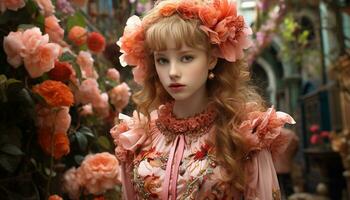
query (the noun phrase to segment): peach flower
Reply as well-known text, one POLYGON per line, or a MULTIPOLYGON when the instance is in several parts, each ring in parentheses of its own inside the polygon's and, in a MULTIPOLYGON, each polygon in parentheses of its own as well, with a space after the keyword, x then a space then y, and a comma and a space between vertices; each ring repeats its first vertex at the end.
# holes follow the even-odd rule
POLYGON ((109 113, 109 108, 108 97, 107 93, 102 93, 99 98, 95 99, 92 103, 93 108, 99 116, 104 117, 102 118, 108 117, 109 113))
POLYGON ((61 50, 59 45, 58 45, 54 43, 50 43, 43 45, 39 46, 37 50, 32 56, 28 56, 24 58, 25 67, 29 74, 31 78, 37 78, 43 75, 44 73, 49 71, 54 68, 54 65, 55 61, 59 56, 61 50))
POLYGON ((191 19, 197 17, 198 10, 199 8, 196 4, 185 1, 183 1, 178 5, 177 9, 178 13, 180 13, 183 18, 186 19, 191 19))
POLYGON ((119 112, 121 112, 124 107, 128 104, 130 96, 131 95, 129 86, 125 83, 123 83, 115 87, 109 92, 111 104, 114 105, 115 109, 119 112))
POLYGON ((98 87, 98 84, 96 80, 94 79, 89 78, 89 79, 84 80, 79 87, 79 89, 75 95, 77 102, 84 104, 86 104, 99 101, 101 91, 100 90, 98 87))
POLYGON ((79 26, 75 26, 71 28, 68 34, 68 39, 72 41, 75 45, 79 46, 84 44, 85 42, 86 44, 87 36, 87 30, 84 28, 79 26))
POLYGON ((79 113, 82 117, 83 116, 92 115, 93 113, 93 111, 91 103, 84 105, 79 113))
POLYGON ((49 196, 48 200, 63 200, 63 198, 58 195, 53 195, 49 196))
POLYGON ((4 12, 7 9, 14 11, 16 11, 21 8, 25 6, 25 1, 23 0, 2 0, 0 3, 0 12, 4 12))
POLYGON ((74 167, 72 167, 63 174, 63 190, 68 193, 70 199, 79 199, 80 195, 81 183, 81 177, 78 170, 74 167))
POLYGON ((53 15, 50 16, 45 18, 45 32, 48 34, 51 41, 54 42, 58 43, 62 41, 64 35, 64 31, 60 26, 58 22, 60 21, 53 15))
POLYGON ((37 48, 42 45, 47 44, 49 41, 49 37, 47 34, 43 35, 42 34, 42 33, 38 27, 33 27, 35 28, 28 29, 23 32, 22 37, 22 41, 25 47, 25 51, 20 53, 23 58, 30 56, 37 51, 37 48))
POLYGON ((118 161, 115 156, 106 152, 102 152, 104 153, 99 153, 94 155, 90 155, 86 156, 79 169, 82 175, 81 179, 85 188, 86 188, 87 192, 93 194, 102 194, 107 190, 113 188, 118 182, 118 173, 119 165, 118 161))
POLYGON ((76 61, 77 63, 80 67, 82 71, 82 74, 83 78, 92 78, 97 79, 98 77, 98 75, 93 66, 94 60, 91 54, 92 53, 90 53, 86 51, 80 51, 78 56, 77 57, 76 61))
POLYGON ((40 128, 46 128, 53 131, 55 133, 61 132, 62 133, 67 133, 71 123, 71 117, 69 113, 69 108, 67 107, 62 107, 58 109, 54 109, 38 105, 36 107, 37 118, 36 121, 36 125, 40 128))
POLYGON ((120 76, 119 71, 114 68, 109 68, 107 71, 106 77, 114 81, 119 82, 120 76))
POLYGON ((51 0, 35 0, 38 6, 41 10, 42 13, 46 16, 54 15, 52 14, 55 12, 55 8, 54 5, 53 5, 51 0))
POLYGON ((23 62, 21 55, 19 54, 24 51, 25 47, 22 41, 22 32, 10 32, 8 36, 4 37, 4 41, 3 44, 4 50, 7 55, 7 59, 8 63, 12 65, 13 67, 17 68, 24 63, 23 62))

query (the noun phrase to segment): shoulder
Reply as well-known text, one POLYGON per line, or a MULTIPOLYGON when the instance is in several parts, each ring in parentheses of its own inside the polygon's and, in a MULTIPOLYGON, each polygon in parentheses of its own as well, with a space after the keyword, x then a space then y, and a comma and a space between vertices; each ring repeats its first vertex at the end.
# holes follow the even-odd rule
POLYGON ((248 151, 251 151, 265 149, 271 149, 271 145, 273 145, 273 143, 277 143, 284 142, 285 138, 281 135, 281 131, 283 127, 286 123, 293 124, 295 123, 294 119, 288 114, 283 112, 276 111, 273 106, 264 111, 260 111, 252 109, 248 107, 246 116, 243 120, 238 129, 238 134, 241 135, 247 146, 248 151))

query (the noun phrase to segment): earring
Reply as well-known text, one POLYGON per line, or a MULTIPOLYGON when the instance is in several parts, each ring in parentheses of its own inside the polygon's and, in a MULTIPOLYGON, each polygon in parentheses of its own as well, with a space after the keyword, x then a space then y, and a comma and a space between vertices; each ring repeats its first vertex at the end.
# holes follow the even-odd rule
POLYGON ((212 71, 209 71, 208 78, 210 80, 214 79, 215 75, 212 71))

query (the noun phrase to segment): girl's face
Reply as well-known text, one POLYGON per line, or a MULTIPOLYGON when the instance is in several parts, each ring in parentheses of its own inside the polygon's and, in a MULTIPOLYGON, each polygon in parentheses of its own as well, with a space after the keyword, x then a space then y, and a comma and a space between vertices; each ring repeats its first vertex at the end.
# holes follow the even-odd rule
POLYGON ((177 101, 183 101, 190 100, 195 97, 196 99, 206 97, 206 83, 209 69, 214 69, 217 59, 211 56, 208 56, 206 51, 189 47, 184 44, 180 49, 176 48, 176 44, 170 39, 167 43, 167 49, 164 51, 155 51, 154 54, 155 67, 160 81, 167 92, 177 101))

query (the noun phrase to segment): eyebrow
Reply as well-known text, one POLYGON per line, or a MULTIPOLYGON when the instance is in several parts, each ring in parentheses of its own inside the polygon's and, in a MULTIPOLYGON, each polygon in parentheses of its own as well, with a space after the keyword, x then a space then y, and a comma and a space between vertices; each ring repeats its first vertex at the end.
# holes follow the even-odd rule
MULTIPOLYGON (((164 52, 166 51, 162 51, 156 52, 155 50, 154 55, 160 56, 164 56, 166 54, 164 52)), ((193 51, 191 50, 184 50, 177 52, 180 54, 193 53, 193 51)))

